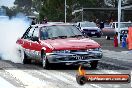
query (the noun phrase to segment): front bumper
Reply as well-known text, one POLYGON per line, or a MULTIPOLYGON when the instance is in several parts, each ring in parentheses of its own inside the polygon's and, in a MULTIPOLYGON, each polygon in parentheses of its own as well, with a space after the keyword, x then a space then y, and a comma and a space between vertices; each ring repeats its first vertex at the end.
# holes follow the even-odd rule
POLYGON ((52 63, 78 63, 82 62, 87 63, 93 61, 99 61, 102 57, 103 55, 101 51, 91 51, 87 52, 80 52, 66 53, 50 53, 46 54, 46 56, 49 62, 52 63))

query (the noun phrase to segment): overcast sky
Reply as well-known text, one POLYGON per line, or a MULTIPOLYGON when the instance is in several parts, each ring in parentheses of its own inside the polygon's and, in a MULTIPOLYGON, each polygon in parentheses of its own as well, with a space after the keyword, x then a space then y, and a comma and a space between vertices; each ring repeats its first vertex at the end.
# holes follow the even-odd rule
POLYGON ((15 0, 0 0, 0 6, 6 6, 11 7, 15 4, 13 4, 15 0))

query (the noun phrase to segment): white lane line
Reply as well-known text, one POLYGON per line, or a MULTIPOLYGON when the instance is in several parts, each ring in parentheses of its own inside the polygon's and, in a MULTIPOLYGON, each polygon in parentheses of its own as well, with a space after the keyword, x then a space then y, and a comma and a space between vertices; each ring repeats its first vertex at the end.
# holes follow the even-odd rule
POLYGON ((90 85, 95 87, 98 88, 103 88, 99 86, 94 84, 90 84, 90 85))
POLYGON ((0 88, 18 88, 14 86, 10 83, 4 79, 0 77, 0 88))
MULTIPOLYGON (((49 70, 50 71, 46 70, 38 70, 40 71, 36 70, 32 70, 34 71, 32 72, 28 70, 29 73, 34 74, 34 73, 45 77, 51 79, 51 81, 55 81, 56 83, 53 83, 56 84, 57 83, 57 86, 59 84, 64 85, 62 84, 64 83, 61 84, 61 82, 67 83, 65 84, 72 85, 74 87, 80 87, 74 84, 78 84, 76 83, 75 82, 76 82, 76 78, 72 76, 72 77, 68 75, 69 78, 67 78, 66 74, 62 75, 61 76, 61 72, 54 71, 52 70, 53 71, 49 70), (71 82, 70 78, 74 79, 74 82, 72 81, 71 82), (60 80, 60 83, 58 83, 59 82, 60 80)), ((27 72, 27 71, 26 70, 26 72, 27 72)))
MULTIPOLYGON (((97 85, 93 84, 88 85, 86 84, 82 86, 78 84, 77 84, 76 80, 76 76, 74 76, 68 73, 63 72, 53 71, 51 72, 50 70, 49 73, 46 69, 46 73, 47 71, 49 75, 50 75, 55 79, 57 79, 69 84, 74 86, 78 88, 103 88, 97 85)), ((45 70, 42 70, 42 72, 45 72, 45 70)), ((76 74, 75 73, 75 75, 76 75, 76 74)))
POLYGON ((117 72, 116 70, 100 70, 105 74, 121 74, 121 72, 117 72))
POLYGON ((34 74, 35 73, 43 76, 49 79, 52 79, 52 77, 45 73, 41 73, 39 69, 39 71, 35 70, 31 71, 32 70, 25 70, 25 72, 30 72, 28 73, 34 74))
POLYGON ((48 75, 49 75, 55 79, 57 79, 69 84, 73 84, 72 83, 71 81, 67 79, 65 75, 61 75, 60 73, 62 72, 51 71, 53 72, 50 71, 47 71, 48 75))
MULTIPOLYGON (((49 86, 49 84, 50 83, 44 80, 40 80, 39 78, 33 77, 32 75, 28 75, 30 74, 23 72, 25 71, 17 70, 4 70, 7 72, 17 79, 21 81, 25 86, 25 88, 51 88, 55 87, 55 85, 51 85, 51 82, 49 86)), ((10 87, 9 86, 9 88, 10 88, 10 87)), ((57 87, 56 86, 56 88, 57 88, 57 87)))

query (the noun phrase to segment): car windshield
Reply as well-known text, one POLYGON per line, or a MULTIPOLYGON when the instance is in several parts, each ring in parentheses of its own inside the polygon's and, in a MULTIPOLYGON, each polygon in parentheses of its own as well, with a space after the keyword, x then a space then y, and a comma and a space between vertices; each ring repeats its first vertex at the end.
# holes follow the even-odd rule
POLYGON ((83 37, 82 32, 81 34, 80 30, 79 30, 74 26, 68 25, 65 25, 61 26, 53 26, 43 27, 41 28, 40 37, 42 40, 51 39, 61 38, 74 37, 83 37))
MULTIPOLYGON (((132 23, 120 23, 120 28, 123 28, 128 27, 132 25, 132 23)), ((116 23, 116 27, 118 28, 118 23, 116 23)))
POLYGON ((81 27, 97 27, 97 25, 93 22, 82 22, 81 25, 81 27))
POLYGON ((104 28, 111 28, 111 25, 107 24, 104 24, 104 28))

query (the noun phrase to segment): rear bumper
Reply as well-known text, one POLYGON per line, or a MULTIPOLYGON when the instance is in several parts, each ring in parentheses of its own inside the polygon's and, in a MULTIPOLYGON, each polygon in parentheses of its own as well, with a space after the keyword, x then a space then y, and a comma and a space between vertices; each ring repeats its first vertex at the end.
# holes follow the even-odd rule
POLYGON ((82 32, 88 35, 95 36, 103 35, 102 34, 101 32, 97 32, 96 30, 96 32, 88 31, 84 31, 82 32))
POLYGON ((86 63, 93 61, 99 61, 101 59, 103 55, 101 51, 94 51, 96 52, 93 51, 91 52, 81 52, 67 53, 53 53, 46 55, 47 58, 50 63, 75 63, 75 64, 83 62, 86 63))

